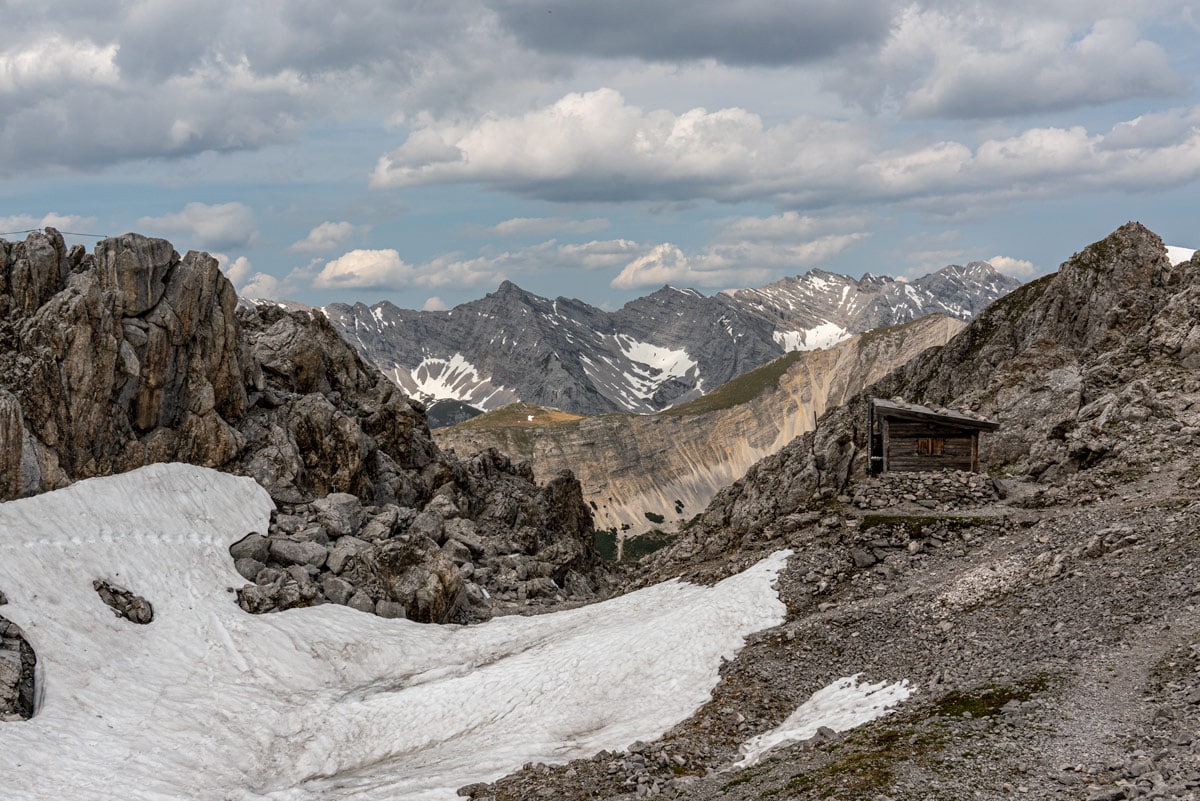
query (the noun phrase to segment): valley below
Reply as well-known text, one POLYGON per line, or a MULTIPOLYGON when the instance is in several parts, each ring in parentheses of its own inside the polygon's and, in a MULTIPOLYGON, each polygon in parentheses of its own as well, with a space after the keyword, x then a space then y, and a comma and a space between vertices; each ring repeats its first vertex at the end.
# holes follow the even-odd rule
POLYGON ((704 509, 718 491, 742 477, 749 467, 813 428, 818 417, 929 347, 943 345, 966 324, 954 318, 934 314, 899 326, 856 335, 827 349, 795 351, 713 390, 703 397, 652 415, 613 414, 585 417, 527 404, 515 404, 451 427, 432 429, 432 435, 440 447, 467 455, 490 447, 530 464, 538 480, 545 480, 568 468, 578 477, 598 528, 612 530, 620 540, 656 529, 672 530, 704 509))

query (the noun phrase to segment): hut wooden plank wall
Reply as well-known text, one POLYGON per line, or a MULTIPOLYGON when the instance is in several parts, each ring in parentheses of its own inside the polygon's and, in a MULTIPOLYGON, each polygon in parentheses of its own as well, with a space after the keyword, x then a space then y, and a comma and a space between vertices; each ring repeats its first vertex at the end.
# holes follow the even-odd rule
POLYGON ((940 470, 945 469, 979 472, 979 436, 981 431, 996 431, 1000 425, 990 421, 976 419, 954 412, 940 412, 920 405, 872 398, 869 405, 871 440, 871 472, 940 470))

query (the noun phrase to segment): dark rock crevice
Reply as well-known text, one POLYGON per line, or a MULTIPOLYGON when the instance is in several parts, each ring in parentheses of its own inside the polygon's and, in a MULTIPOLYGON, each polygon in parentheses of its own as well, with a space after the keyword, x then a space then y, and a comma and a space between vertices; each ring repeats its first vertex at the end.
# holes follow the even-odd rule
MULTIPOLYGON (((26 720, 33 717, 35 709, 35 680, 36 654, 19 627, 0 615, 0 722, 26 720)), ((5 597, 0 592, 0 604, 5 597)))

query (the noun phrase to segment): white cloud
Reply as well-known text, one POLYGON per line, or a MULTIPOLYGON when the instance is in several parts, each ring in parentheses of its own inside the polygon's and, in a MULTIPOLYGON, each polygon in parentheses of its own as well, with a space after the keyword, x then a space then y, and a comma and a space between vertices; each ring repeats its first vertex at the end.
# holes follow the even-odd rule
POLYGON ((0 96, 18 93, 52 91, 68 84, 79 86, 112 86, 118 83, 121 74, 116 63, 118 48, 116 44, 98 45, 86 39, 72 41, 58 34, 50 34, 31 41, 16 40, 15 45, 0 52, 0 96))
POLYGON ((607 228, 610 224, 607 219, 595 218, 580 220, 558 217, 528 218, 523 217, 506 220, 487 229, 488 233, 503 236, 547 236, 559 233, 567 233, 584 234, 607 228))
POLYGON ((634 241, 625 239, 601 240, 578 244, 566 244, 559 246, 553 252, 551 257, 553 266, 579 269, 587 271, 609 269, 626 264, 633 255, 643 253, 646 247, 634 241))
MULTIPOLYGON (((902 148, 886 148, 865 123, 840 122, 804 117, 770 127, 746 109, 693 110, 678 114, 664 110, 647 111, 627 103, 618 92, 605 89, 567 96, 545 108, 517 116, 490 115, 469 126, 428 121, 398 149, 380 158, 371 181, 377 188, 474 182, 497 190, 554 201, 581 200, 635 201, 648 199, 741 201, 754 200, 816 208, 875 202, 939 203, 947 207, 984 197, 1005 202, 1092 189, 1152 188, 1185 184, 1200 176, 1200 127, 1175 125, 1173 138, 1161 136, 1156 144, 1137 147, 1108 147, 1105 134, 1092 134, 1082 127, 1038 127, 971 146, 954 140, 914 143, 902 148)), ((782 214, 780 220, 761 224, 782 227, 793 221, 782 214)), ((1119 129, 1122 144, 1130 140, 1125 128, 1119 129)))
POLYGON ((1030 261, 1004 256, 994 256, 987 260, 996 271, 1018 278, 1025 279, 1033 276, 1037 271, 1037 267, 1030 261))
POLYGON ((1186 82, 1173 70, 1168 53, 1160 44, 1141 37, 1134 13, 1153 15, 1153 9, 1117 4, 1093 5, 1086 14, 1077 14, 1071 3, 1041 3, 1035 8, 1022 8, 1019 4, 970 3, 909 5, 900 15, 886 44, 871 53, 844 59, 841 71, 829 79, 829 86, 869 106, 892 99, 908 117, 980 118, 1100 105, 1130 98, 1168 95, 1182 90, 1186 82))
POLYGON ((285 293, 284 283, 274 276, 261 272, 252 275, 247 282, 239 287, 235 284, 240 297, 259 299, 271 299, 282 300, 285 293))
MULTIPOLYGON (((758 232, 767 234, 766 239, 720 239, 691 256, 672 243, 663 243, 649 248, 644 254, 629 262, 611 282, 611 286, 622 289, 648 288, 668 284, 683 286, 717 287, 746 286, 764 283, 785 273, 797 273, 803 269, 821 264, 868 235, 863 231, 821 235, 806 241, 779 241, 780 231, 774 227, 780 218, 766 218, 758 232)), ((755 229, 752 218, 743 218, 726 230, 726 234, 744 234, 755 229)))
POLYGON ((668 284, 680 286, 727 287, 743 282, 754 283, 764 281, 769 274, 767 270, 732 266, 720 258, 711 258, 704 256, 689 259, 678 246, 664 242, 652 248, 647 254, 632 261, 612 280, 611 287, 622 289, 638 289, 668 284))
POLYGON ((62 232, 95 233, 92 229, 96 226, 98 220, 94 217, 75 215, 63 215, 56 212, 50 212, 41 217, 25 214, 0 216, 0 231, 9 232, 21 232, 34 229, 52 227, 62 232))
POLYGON ((318 289, 402 289, 414 287, 473 286, 496 283, 504 278, 503 274, 493 271, 491 262, 484 258, 462 260, 452 254, 441 256, 418 267, 406 263, 395 249, 371 250, 359 249, 350 251, 338 258, 330 261, 318 272, 312 282, 312 287, 318 289))
POLYGON ((307 234, 305 238, 291 245, 287 250, 297 253, 311 253, 332 251, 343 245, 357 234, 364 233, 369 230, 370 226, 356 226, 347 221, 336 222, 326 221, 316 226, 307 234))
POLYGON ((220 268, 226 275, 235 288, 244 286, 252 276, 256 277, 253 272, 253 268, 249 259, 243 255, 232 260, 228 255, 221 253, 213 253, 211 254, 217 261, 220 268))
POLYGON ((430 296, 424 303, 422 307, 422 311, 446 311, 449 307, 440 297, 434 296, 430 296))
POLYGON ((800 242, 833 230, 849 228, 863 228, 866 224, 866 219, 858 216, 825 216, 803 215, 795 211, 789 211, 766 217, 737 217, 724 219, 720 238, 727 240, 778 241, 800 242))
POLYGON ((181 235, 186 241, 185 246, 189 247, 220 250, 251 246, 257 238, 257 229, 253 211, 242 203, 234 202, 211 205, 197 202, 187 203, 182 211, 157 217, 141 217, 137 224, 148 233, 154 235, 181 235))
POLYGON ((351 251, 336 259, 329 261, 316 277, 313 283, 314 288, 324 289, 375 288, 408 286, 415 275, 415 269, 403 261, 395 249, 367 250, 360 249, 351 251))

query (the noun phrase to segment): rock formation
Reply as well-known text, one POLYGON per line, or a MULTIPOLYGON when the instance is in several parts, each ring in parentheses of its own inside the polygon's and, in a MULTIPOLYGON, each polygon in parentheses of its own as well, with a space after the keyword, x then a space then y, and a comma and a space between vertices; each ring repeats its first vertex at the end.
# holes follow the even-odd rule
POLYGON ((663 561, 724 553, 736 542, 765 538, 793 515, 823 500, 853 495, 852 482, 865 473, 865 409, 868 396, 894 397, 964 409, 1002 423, 999 431, 984 437, 980 458, 997 474, 1058 483, 1114 457, 1142 463, 1153 458, 1144 441, 1129 431, 1129 421, 1169 421, 1168 407, 1160 400, 1197 384, 1194 369, 1200 353, 1200 264, 1197 259, 1172 266, 1160 238, 1138 223, 1129 223, 1066 261, 1059 272, 1026 285, 993 304, 947 344, 919 356, 819 419, 817 427, 751 468, 740 481, 718 494, 694 526, 663 561))
POLYGON ((528 471, 493 453, 465 461, 441 452, 430 438, 423 408, 361 359, 320 313, 242 304, 210 255, 192 252, 180 257, 167 241, 130 234, 100 241, 91 255, 78 245, 68 250, 58 232, 49 229, 16 243, 0 243, 0 499, 51 490, 78 479, 126 471, 153 462, 182 461, 254 477, 281 506, 262 559, 238 560, 244 576, 258 563, 242 604, 257 611, 352 598, 361 592, 375 611, 433 621, 487 617, 496 603, 517 606, 533 594, 593 593, 599 587, 591 518, 570 475, 536 487, 528 471), (348 554, 337 581, 359 580, 348 598, 339 583, 326 593, 320 572, 331 553, 348 554), (329 517, 327 499, 339 493, 354 499, 363 527, 329 517))
POLYGON ((490 447, 531 464, 537 479, 551 477, 563 469, 572 469, 578 476, 599 528, 614 530, 632 536, 656 528, 671 528, 701 511, 718 491, 741 477, 750 466, 814 427, 815 419, 929 347, 944 344, 966 324, 942 315, 931 315, 903 325, 861 334, 825 350, 797 351, 742 376, 695 401, 652 415, 606 415, 584 418, 526 404, 507 407, 450 428, 433 429, 434 440, 443 448, 466 454, 490 447))

